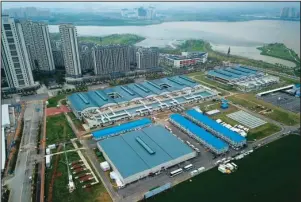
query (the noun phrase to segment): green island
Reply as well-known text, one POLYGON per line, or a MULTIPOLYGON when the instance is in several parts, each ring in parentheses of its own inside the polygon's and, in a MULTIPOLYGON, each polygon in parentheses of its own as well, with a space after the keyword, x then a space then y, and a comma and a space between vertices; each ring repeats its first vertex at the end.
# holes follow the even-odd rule
POLYGON ((295 179, 300 179, 301 175, 300 170, 301 169, 300 156, 301 148, 299 143, 300 139, 300 135, 290 135, 269 144, 255 151, 251 154, 242 159, 234 162, 238 165, 238 170, 228 175, 220 173, 216 168, 207 171, 173 187, 169 190, 146 200, 150 202, 154 201, 159 202, 171 201, 175 202, 190 201, 196 201, 200 200, 206 202, 216 201, 247 202, 267 202, 265 201, 281 202, 286 201, 295 202, 299 201, 300 197, 301 181, 295 179))
POLYGON ((268 44, 261 47, 256 48, 261 51, 260 55, 265 55, 269 56, 286 60, 293 62, 298 66, 300 66, 300 58, 296 52, 291 49, 287 48, 284 44, 280 43, 271 43, 273 44, 268 44))
MULTIPOLYGON (((228 61, 232 63, 242 64, 243 65, 252 66, 274 71, 276 72, 280 72, 288 74, 288 75, 299 76, 300 70, 300 64, 295 68, 283 68, 279 66, 262 61, 258 60, 250 59, 245 57, 233 55, 228 56, 228 55, 220 52, 214 51, 211 46, 210 43, 203 40, 187 40, 182 43, 183 44, 178 45, 175 49, 169 48, 159 48, 160 52, 164 53, 175 54, 181 54, 182 51, 201 51, 208 52, 208 59, 221 62, 222 61, 228 61)), ((291 82, 296 82, 295 80, 285 79, 286 81, 291 82)))
MULTIPOLYGON (((133 34, 112 34, 114 35, 102 36, 104 37, 98 36, 100 37, 88 36, 82 36, 78 37, 78 41, 80 42, 87 43, 94 43, 98 45, 105 45, 116 44, 129 45, 133 45, 145 39, 144 37, 133 34)), ((56 40, 60 40, 60 34, 58 33, 51 33, 50 35, 51 39, 56 40)))
POLYGON ((94 43, 98 45, 107 45, 114 44, 129 45, 133 45, 145 39, 144 37, 139 36, 132 34, 115 34, 111 35, 102 37, 88 37, 84 36, 82 37, 78 37, 80 43, 81 42, 85 42, 94 43))

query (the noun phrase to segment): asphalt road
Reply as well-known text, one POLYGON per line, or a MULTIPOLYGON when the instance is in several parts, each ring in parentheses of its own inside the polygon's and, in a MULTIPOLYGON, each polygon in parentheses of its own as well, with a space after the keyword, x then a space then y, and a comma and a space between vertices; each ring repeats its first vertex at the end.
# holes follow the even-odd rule
MULTIPOLYGON (((37 95, 22 96, 20 97, 20 101, 24 101, 28 102, 35 101, 39 101, 45 99, 49 98, 48 97, 48 94, 35 94, 37 95)), ((14 98, 9 98, 11 99, 5 99, 1 100, 2 102, 2 104, 13 104, 17 101, 14 100, 14 98)))
POLYGON ((38 129, 39 123, 42 118, 43 113, 42 109, 44 104, 40 101, 36 101, 36 103, 32 103, 27 105, 24 116, 24 125, 22 137, 16 166, 14 176, 8 180, 6 182, 11 190, 12 190, 10 198, 11 202, 31 202, 31 182, 29 177, 32 176, 35 163, 35 159, 39 160, 41 157, 37 156, 36 145, 36 140, 38 133, 38 129))

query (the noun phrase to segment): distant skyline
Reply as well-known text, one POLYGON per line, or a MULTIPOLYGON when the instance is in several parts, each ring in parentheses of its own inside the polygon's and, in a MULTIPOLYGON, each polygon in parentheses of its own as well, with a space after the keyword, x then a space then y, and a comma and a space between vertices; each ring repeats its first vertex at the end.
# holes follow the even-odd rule
POLYGON ((185 9, 189 8, 200 9, 223 9, 221 8, 228 9, 234 8, 241 9, 250 9, 255 8, 262 9, 269 8, 280 9, 283 7, 293 7, 300 8, 300 2, 127 2, 123 3, 117 2, 2 2, 2 9, 16 8, 21 7, 32 7, 52 9, 58 8, 63 9, 82 10, 93 9, 91 10, 100 9, 112 9, 131 8, 143 6, 154 6, 158 9, 168 9, 166 8, 174 9, 178 9, 182 8, 185 9))

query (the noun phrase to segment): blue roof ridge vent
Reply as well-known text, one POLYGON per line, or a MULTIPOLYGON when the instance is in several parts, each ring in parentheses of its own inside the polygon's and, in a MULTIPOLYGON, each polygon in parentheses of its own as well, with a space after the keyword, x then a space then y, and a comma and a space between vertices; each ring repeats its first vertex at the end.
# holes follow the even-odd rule
POLYGON ((232 74, 228 74, 225 72, 223 72, 219 70, 213 70, 218 73, 229 77, 233 77, 233 75, 232 74))
POLYGON ((256 73, 257 70, 244 66, 240 66, 240 67, 251 71, 255 71, 256 73))
POLYGON ((243 68, 239 66, 235 68, 235 70, 246 73, 250 73, 250 71, 248 71, 243 68))
POLYGON ((86 104, 90 104, 90 102, 80 93, 76 94, 79 96, 82 101, 86 104))
POLYGON ((109 100, 106 98, 97 91, 95 91, 95 92, 102 100, 107 101, 109 100))
POLYGON ((140 84, 134 84, 134 85, 143 91, 147 93, 151 92, 150 91, 140 84))
POLYGON ((176 80, 173 78, 166 78, 169 80, 173 82, 183 86, 185 84, 181 82, 176 80))
POLYGON ((238 75, 242 75, 242 73, 235 72, 230 69, 225 69, 223 70, 233 74, 238 75))
POLYGON ((129 95, 133 96, 136 94, 134 93, 127 88, 128 87, 122 86, 121 85, 121 89, 122 89, 128 93, 129 95))
POLYGON ((138 143, 150 154, 152 155, 156 153, 156 152, 151 149, 139 136, 135 138, 138 143))
POLYGON ((202 126, 206 126, 209 130, 217 132, 217 135, 220 134, 219 136, 226 141, 234 145, 236 145, 241 146, 246 143, 246 138, 243 137, 239 134, 216 122, 216 121, 205 115, 199 112, 194 109, 189 109, 191 110, 187 110, 186 113, 187 117, 192 120, 198 124, 201 124, 202 126))
POLYGON ((160 90, 162 90, 162 87, 161 87, 154 83, 150 81, 147 81, 147 83, 160 90))
POLYGON ((183 76, 178 76, 181 78, 192 83, 196 83, 197 82, 187 77, 183 76))

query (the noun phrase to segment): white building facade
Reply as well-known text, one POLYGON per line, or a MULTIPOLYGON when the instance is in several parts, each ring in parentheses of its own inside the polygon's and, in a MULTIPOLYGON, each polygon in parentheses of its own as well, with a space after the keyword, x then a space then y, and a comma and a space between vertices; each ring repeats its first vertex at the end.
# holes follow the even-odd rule
POLYGON ((1 39, 2 43, 1 50, 1 57, 2 67, 4 68, 7 79, 8 84, 10 88, 15 88, 19 89, 20 88, 34 86, 34 82, 29 58, 26 47, 24 37, 23 31, 20 23, 15 21, 14 19, 4 15, 2 18, 2 35, 1 39))
POLYGON ((61 37, 62 48, 64 59, 65 66, 66 70, 66 77, 77 78, 78 78, 82 77, 82 73, 81 70, 79 53, 77 35, 76 27, 70 24, 60 24, 59 29, 61 37))
POLYGON ((24 33, 25 43, 27 47, 32 66, 32 68, 41 70, 42 71, 51 72, 55 70, 54 62, 50 40, 48 26, 47 24, 43 23, 28 21, 23 21, 21 23, 23 30, 24 33))

